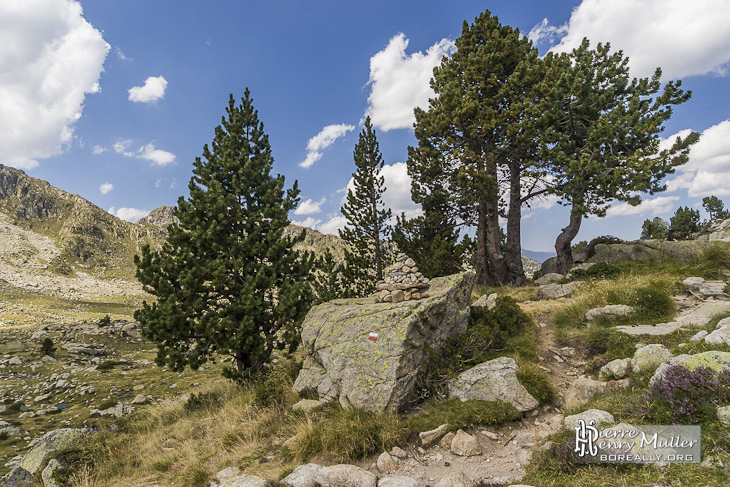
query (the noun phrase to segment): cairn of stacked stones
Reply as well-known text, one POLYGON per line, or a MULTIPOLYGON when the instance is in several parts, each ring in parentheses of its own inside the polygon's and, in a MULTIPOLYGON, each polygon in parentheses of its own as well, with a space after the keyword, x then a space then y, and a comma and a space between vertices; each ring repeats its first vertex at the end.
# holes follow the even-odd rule
POLYGON ((427 291, 429 279, 423 276, 418 270, 415 261, 406 255, 401 253, 398 256, 395 264, 386 269, 386 274, 384 280, 378 282, 377 287, 378 291, 377 302, 390 302, 395 303, 403 301, 417 300, 428 297, 427 291))

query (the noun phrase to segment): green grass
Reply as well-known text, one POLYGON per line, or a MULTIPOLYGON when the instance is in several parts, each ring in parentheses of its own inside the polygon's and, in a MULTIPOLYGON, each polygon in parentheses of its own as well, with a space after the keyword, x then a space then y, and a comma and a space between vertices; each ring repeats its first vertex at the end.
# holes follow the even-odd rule
POLYGON ((551 403, 556 399, 557 395, 555 388, 550 381, 546 373, 535 363, 525 363, 520 365, 516 375, 520 382, 535 399, 541 404, 551 403))
POLYGON ((480 426, 493 425, 499 425, 509 421, 516 421, 523 416, 510 403, 474 400, 461 401, 457 398, 439 401, 430 400, 426 403, 422 410, 408 418, 405 423, 409 431, 420 432, 433 430, 443 424, 448 424, 448 431, 454 431, 480 426))

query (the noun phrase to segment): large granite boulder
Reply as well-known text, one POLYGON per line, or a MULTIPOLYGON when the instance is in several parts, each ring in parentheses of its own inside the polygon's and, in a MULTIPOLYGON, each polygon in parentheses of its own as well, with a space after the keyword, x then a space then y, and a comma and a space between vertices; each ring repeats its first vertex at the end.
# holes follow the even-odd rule
POLYGON ((478 365, 461 373, 458 377, 449 383, 449 393, 451 397, 456 397, 463 401, 471 399, 490 401, 502 401, 511 403, 518 411, 523 412, 531 410, 537 407, 539 403, 525 388, 518 380, 516 374, 518 367, 513 358, 501 357, 478 365))
POLYGON ((470 312, 470 298, 475 278, 474 273, 463 273, 430 280, 429 297, 420 300, 395 303, 376 303, 375 297, 336 300, 314 307, 308 314, 302 326, 302 343, 305 357, 303 367, 293 387, 301 394, 313 394, 326 401, 338 398, 341 404, 375 412, 395 411, 405 404, 412 392, 417 372, 425 357, 424 345, 428 344, 435 349, 439 349, 446 338, 466 331, 470 312))

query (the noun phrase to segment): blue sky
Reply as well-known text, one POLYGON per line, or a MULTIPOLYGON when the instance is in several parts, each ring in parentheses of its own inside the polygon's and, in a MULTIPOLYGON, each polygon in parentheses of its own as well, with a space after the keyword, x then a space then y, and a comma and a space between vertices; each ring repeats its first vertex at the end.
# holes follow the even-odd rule
MULTIPOLYGON (((541 52, 573 49, 585 35, 593 42, 609 42, 630 57, 633 76, 649 76, 658 65, 664 69, 664 79, 682 79, 684 88, 694 91, 692 100, 677 108, 664 133, 667 138, 690 129, 703 134, 688 163, 667 179, 669 191, 650 197, 638 208, 616 203, 606 218, 585 220, 577 241, 609 234, 628 239, 638 238, 643 219, 659 216, 668 220, 679 205, 698 206, 703 196, 714 194, 730 202, 730 0, 437 1, 433 0, 343 1, 139 1, 3 0, 0 4, 0 161, 84 198, 122 218, 134 221, 159 205, 175 205, 179 196, 187 196, 193 161, 211 141, 232 93, 238 100, 248 86, 271 141, 275 161, 274 172, 285 175, 288 187, 298 179, 302 202, 291 220, 334 234, 344 223, 339 210, 354 168, 352 152, 366 114, 372 116, 385 162, 386 204, 396 213, 416 214, 418 208, 410 200, 410 183, 405 168, 408 145, 414 145, 412 108, 427 106, 431 69, 451 50, 463 24, 487 9, 535 41, 541 52)), ((550 250, 569 214, 553 200, 545 200, 523 214, 523 249, 550 250)))

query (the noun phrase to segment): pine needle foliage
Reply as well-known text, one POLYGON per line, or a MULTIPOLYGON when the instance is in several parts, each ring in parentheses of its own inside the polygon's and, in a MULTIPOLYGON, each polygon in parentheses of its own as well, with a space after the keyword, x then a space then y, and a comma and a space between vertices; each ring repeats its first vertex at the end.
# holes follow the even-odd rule
POLYGON ((234 367, 225 369, 224 376, 237 380, 262 369, 276 349, 295 350, 297 343, 298 327, 314 298, 308 280, 313 258, 292 249, 304 236, 289 238, 282 235, 288 223, 288 212, 297 205, 299 192, 296 181, 291 189, 284 191, 284 176, 271 176, 273 159, 268 139, 247 88, 239 106, 231 95, 222 124, 215 129, 215 137, 210 148, 205 144, 202 156, 195 159, 189 199, 179 198, 175 214, 180 224, 168 226, 169 238, 160 251, 153 251, 147 246, 143 248, 141 257, 135 258, 137 276, 146 291, 157 297, 154 303, 144 303, 134 316, 140 322, 144 336, 158 344, 157 363, 181 372, 187 365, 195 370, 215 354, 231 356, 234 367))
POLYGON ((368 116, 354 151, 354 160, 358 171, 353 173, 354 183, 354 190, 348 190, 346 203, 340 208, 347 221, 347 226, 339 232, 340 237, 347 242, 349 249, 345 249, 345 275, 351 288, 347 293, 353 296, 365 296, 373 291, 376 282, 382 279, 385 257, 384 240, 391 231, 386 222, 393 216, 391 210, 383 207, 382 196, 385 190, 383 177, 380 172, 384 164, 377 139, 370 118, 368 116))

